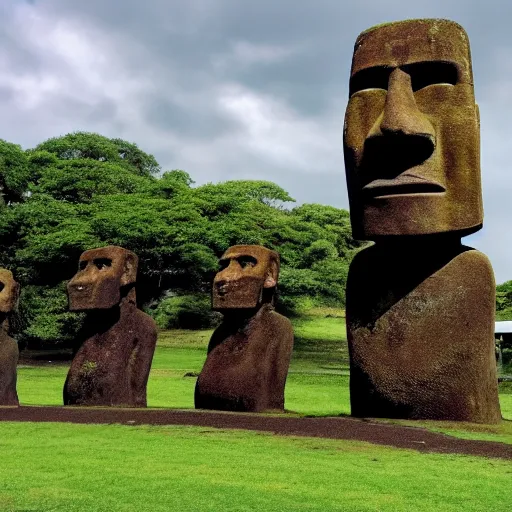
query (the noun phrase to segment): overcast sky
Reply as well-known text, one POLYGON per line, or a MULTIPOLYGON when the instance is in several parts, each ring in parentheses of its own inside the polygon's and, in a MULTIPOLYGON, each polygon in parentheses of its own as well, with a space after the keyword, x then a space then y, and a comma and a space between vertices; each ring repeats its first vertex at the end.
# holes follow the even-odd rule
POLYGON ((314 202, 348 208, 342 149, 343 117, 348 95, 348 79, 354 40, 362 30, 379 23, 409 18, 436 17, 452 19, 465 27, 471 42, 476 95, 480 107, 485 221, 483 230, 464 241, 488 254, 493 264, 498 282, 512 279, 512 229, 512 174, 510 168, 512 76, 512 1, 431 0, 427 2, 407 0, 362 0, 346 2, 339 0, 41 0, 0 0, 0 137, 29 149, 45 139, 75 131, 91 131, 137 143, 140 148, 154 155, 165 170, 185 169, 198 184, 236 179, 263 179, 277 182, 299 202, 314 202))

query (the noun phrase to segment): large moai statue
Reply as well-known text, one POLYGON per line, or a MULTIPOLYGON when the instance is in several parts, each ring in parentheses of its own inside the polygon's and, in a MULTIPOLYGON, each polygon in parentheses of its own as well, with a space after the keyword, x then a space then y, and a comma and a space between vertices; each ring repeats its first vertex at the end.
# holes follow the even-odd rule
POLYGON ((427 19, 389 23, 363 32, 356 41, 350 79, 350 97, 345 116, 344 150, 353 234, 356 239, 374 240, 375 244, 357 254, 350 267, 347 288, 347 327, 351 366, 350 389, 352 415, 359 417, 378 417, 449 420, 491 423, 500 422, 494 345, 495 283, 492 268, 485 255, 461 244, 461 237, 479 230, 483 222, 479 156, 479 111, 475 102, 468 36, 462 27, 452 21, 427 19))
POLYGON ((17 342, 9 336, 9 317, 16 307, 19 295, 19 285, 14 279, 12 274, 9 270, 1 268, 0 271, 0 406, 15 406, 19 405, 18 397, 16 388, 17 374, 17 365, 19 356, 19 352, 17 342))
POLYGON ((138 259, 134 253, 120 247, 109 246, 86 251, 80 256, 78 273, 68 282, 69 310, 87 312, 83 337, 84 341, 73 359, 64 387, 64 405, 88 405, 146 407, 146 388, 157 337, 156 326, 151 317, 136 308, 135 287, 138 259))
POLYGON ((214 310, 222 312, 224 316, 222 324, 215 330, 209 343, 207 359, 197 381, 195 391, 195 408, 253 412, 284 410, 284 391, 293 345, 293 330, 289 320, 275 311, 273 305, 274 295, 278 279, 280 261, 278 253, 261 246, 253 245, 237 245, 228 249, 220 259, 221 268, 213 281, 212 306, 214 310))

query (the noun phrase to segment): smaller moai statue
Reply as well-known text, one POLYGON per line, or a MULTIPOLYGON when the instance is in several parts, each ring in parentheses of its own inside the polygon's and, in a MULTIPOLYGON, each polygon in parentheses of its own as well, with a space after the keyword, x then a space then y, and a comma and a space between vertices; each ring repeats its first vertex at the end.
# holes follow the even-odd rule
POLYGON ((220 259, 220 270, 214 279, 212 294, 212 309, 224 313, 223 321, 213 334, 209 344, 207 359, 197 381, 195 391, 195 408, 202 409, 255 412, 284 410, 284 391, 293 345, 293 329, 289 320, 274 310, 273 301, 278 279, 280 261, 278 253, 261 246, 253 245, 237 245, 228 249, 220 259))
POLYGON ((86 251, 80 256, 78 273, 68 283, 69 306, 71 311, 86 311, 87 315, 83 336, 84 340, 73 360, 64 387, 64 405, 147 407, 146 389, 157 337, 156 326, 151 317, 136 308, 135 287, 138 262, 137 255, 116 245, 86 251))
POLYGON ((18 397, 16 389, 17 374, 16 369, 18 361, 19 353, 17 342, 9 336, 9 317, 16 307, 19 295, 19 284, 14 280, 13 275, 9 270, 1 268, 0 271, 0 406, 15 406, 19 405, 18 397))

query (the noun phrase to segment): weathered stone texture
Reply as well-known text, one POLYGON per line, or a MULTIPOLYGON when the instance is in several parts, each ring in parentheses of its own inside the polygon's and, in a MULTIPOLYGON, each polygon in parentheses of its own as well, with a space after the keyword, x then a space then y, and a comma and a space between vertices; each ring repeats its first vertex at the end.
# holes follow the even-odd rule
POLYGON ((360 252, 351 264, 347 289, 347 323, 351 368, 350 387, 352 414, 357 416, 455 420, 494 423, 501 419, 498 397, 493 333, 495 308, 495 283, 489 260, 479 252, 461 245, 461 237, 480 229, 483 221, 479 153, 479 114, 474 95, 468 36, 458 24, 445 20, 409 20, 376 27, 361 34, 356 42, 350 81, 350 97, 345 117, 344 148, 353 233, 356 238, 376 241, 375 245, 360 252))
POLYGON ((351 267, 348 284, 347 330, 351 357, 350 391, 352 414, 359 417, 379 417, 446 420, 495 423, 501 419, 498 401, 494 341, 495 285, 491 266, 487 258, 478 251, 459 245, 436 247, 410 244, 392 252, 376 245, 358 253, 351 267))
POLYGON ((147 382, 155 348, 157 335, 155 323, 148 315, 137 309, 135 301, 135 284, 138 260, 135 254, 120 247, 111 246, 84 252, 80 259, 78 272, 68 284, 70 310, 87 312, 86 327, 82 337, 83 342, 73 360, 64 387, 64 405, 95 405, 145 407, 147 382))
POLYGON ((16 307, 19 295, 19 285, 14 279, 12 273, 6 269, 0 269, 0 405, 5 406, 15 406, 19 405, 18 397, 16 388, 17 376, 17 366, 19 355, 18 345, 14 339, 9 336, 9 317, 16 307))
POLYGON ((261 246, 232 246, 220 260, 222 270, 215 277, 212 293, 213 308, 224 313, 223 322, 214 332, 210 341, 207 358, 196 384, 195 397, 195 408, 255 412, 284 409, 284 391, 293 345, 293 329, 288 319, 274 311, 272 304, 279 271, 279 255, 261 246))

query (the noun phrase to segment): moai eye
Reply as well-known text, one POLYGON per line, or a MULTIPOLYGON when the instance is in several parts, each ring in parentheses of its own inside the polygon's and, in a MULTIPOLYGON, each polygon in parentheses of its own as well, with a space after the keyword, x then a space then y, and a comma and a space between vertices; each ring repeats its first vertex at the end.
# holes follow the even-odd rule
POLYGON ((86 266, 87 268, 87 263, 89 262, 85 261, 80 261, 79 264, 79 270, 81 271, 85 270, 86 266))
POLYGON ((240 265, 243 269, 247 268, 251 268, 257 265, 257 259, 251 256, 241 256, 238 260, 238 261, 240 265))
POLYGON ((219 260, 219 266, 218 270, 219 272, 224 270, 225 269, 229 266, 230 260, 228 259, 223 259, 219 260))
POLYGON ((5 288, 5 283, 4 283, 0 281, 0 292, 4 290, 3 289, 5 288))
POLYGON ((403 66, 403 70, 409 74, 411 78, 411 85, 414 92, 422 89, 431 85, 456 85, 458 81, 458 70, 454 63, 438 61, 428 61, 424 62, 419 62, 403 66))
POLYGON ((351 96, 357 92, 376 89, 387 90, 389 78, 392 68, 384 66, 376 66, 369 68, 363 69, 359 71, 351 77, 349 87, 349 95, 351 96))
POLYGON ((100 270, 102 270, 108 267, 111 267, 112 263, 112 260, 107 258, 97 258, 99 259, 95 259, 94 262, 95 266, 100 270))
MULTIPOLYGON (((411 76, 411 86, 413 91, 418 91, 430 85, 456 85, 458 82, 458 69, 453 63, 440 61, 428 61, 408 64, 399 68, 411 76)), ((352 76, 350 80, 350 96, 360 91, 380 89, 384 90, 388 90, 389 77, 394 68, 383 66, 376 66, 370 68, 362 69, 352 76)))

